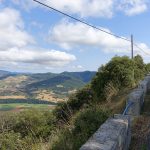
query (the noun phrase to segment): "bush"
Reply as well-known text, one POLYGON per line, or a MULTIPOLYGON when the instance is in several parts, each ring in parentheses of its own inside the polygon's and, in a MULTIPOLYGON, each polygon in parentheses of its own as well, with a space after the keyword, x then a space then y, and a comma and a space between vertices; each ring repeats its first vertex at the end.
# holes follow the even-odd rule
POLYGON ((20 133, 23 138, 27 136, 30 136, 36 138, 44 138, 48 137, 51 133, 54 127, 55 123, 55 119, 51 112, 43 112, 36 110, 29 110, 31 111, 27 111, 21 112, 18 116, 17 114, 16 122, 13 128, 14 131, 18 133, 20 133))
POLYGON ((15 125, 16 119, 15 115, 9 113, 5 113, 4 111, 4 113, 0 112, 0 133, 9 132, 13 129, 14 125, 15 125))
POLYGON ((40 145, 36 143, 43 142, 47 142, 54 129, 56 126, 56 122, 55 118, 51 112, 47 111, 42 111, 34 109, 35 110, 29 110, 14 114, 10 114, 8 113, 1 115, 0 126, 0 149, 5 150, 30 150, 28 149, 35 150, 40 150, 40 145))
POLYGON ((150 63, 149 63, 145 65, 145 69, 146 73, 150 73, 150 63))
POLYGON ((113 97, 117 95, 119 90, 117 87, 116 88, 112 82, 110 82, 106 84, 104 88, 104 95, 106 99, 107 102, 110 103, 113 97))
POLYGON ((142 79, 143 79, 146 73, 146 66, 143 61, 142 57, 139 55, 138 55, 134 57, 134 73, 135 83, 137 83, 142 79))
POLYGON ((17 133, 11 132, 7 133, 3 132, 5 133, 1 133, 0 136, 0 149, 3 150, 15 150, 22 149, 22 143, 20 139, 20 135, 17 133))
POLYGON ((101 124, 105 122, 105 121, 109 116, 109 112, 98 108, 94 108, 92 107, 85 110, 80 111, 72 121, 72 125, 61 130, 56 134, 58 135, 57 140, 53 143, 52 148, 52 150, 59 150, 57 149, 66 150, 76 150, 80 148, 82 144, 84 144, 93 133, 99 128, 101 124))
POLYGON ((72 115, 73 114, 82 108, 85 107, 94 101, 93 97, 93 93, 90 87, 88 86, 80 90, 76 93, 69 97, 69 100, 65 103, 66 102, 59 104, 58 103, 58 107, 57 105, 54 111, 54 115, 58 118, 56 119, 62 119, 67 121, 72 115))
POLYGON ((34 137, 28 137, 30 136, 23 138, 25 139, 22 139, 20 134, 18 133, 14 133, 13 131, 8 133, 7 132, 1 133, 0 134, 0 149, 3 150, 41 150, 42 145, 38 143, 42 141, 32 138, 34 137))
POLYGON ((99 108, 94 108, 92 107, 88 109, 83 111, 83 112, 81 111, 77 116, 74 121, 74 125, 75 127, 73 131, 73 134, 75 138, 74 145, 74 149, 78 150, 80 146, 85 143, 88 139, 101 125, 102 124, 104 123, 109 116, 110 115, 109 111, 106 111, 99 108))

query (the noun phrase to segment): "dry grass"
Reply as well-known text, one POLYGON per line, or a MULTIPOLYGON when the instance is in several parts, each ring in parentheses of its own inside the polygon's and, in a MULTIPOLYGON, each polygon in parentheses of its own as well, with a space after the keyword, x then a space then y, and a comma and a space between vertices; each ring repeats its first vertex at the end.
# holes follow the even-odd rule
POLYGON ((139 118, 135 119, 135 120, 132 127, 132 136, 130 150, 146 150, 147 148, 148 143, 147 142, 147 138, 150 134, 150 91, 148 91, 147 95, 146 95, 144 104, 142 112, 142 114, 139 118))
MULTIPOLYGON (((21 98, 21 99, 25 97, 21 95, 24 95, 24 93, 17 89, 19 88, 25 84, 29 79, 27 76, 19 75, 18 76, 14 76, 8 77, 2 80, 0 80, 0 95, 3 96, 11 96, 9 97, 8 98, 15 98, 17 99, 21 98)), ((4 97, 1 97, 1 99, 8 99, 4 97)))
POLYGON ((59 98, 52 92, 45 90, 38 90, 40 91, 36 91, 36 98, 42 100, 44 100, 57 103, 62 102, 64 102, 64 99, 59 98))
POLYGON ((118 94, 119 90, 116 86, 114 86, 113 82, 109 82, 104 88, 104 94, 106 98, 107 103, 108 102, 110 102, 112 98, 118 94))
POLYGON ((7 77, 6 79, 2 80, 0 80, 0 87, 1 89, 6 88, 13 88, 18 87, 21 83, 26 81, 30 79, 26 76, 16 76, 14 77, 7 77))
POLYGON ((130 150, 146 150, 147 148, 146 149, 147 145, 147 138, 150 133, 150 117, 148 116, 139 116, 141 117, 137 118, 133 124, 132 129, 132 137, 131 141, 130 150))
POLYGON ((116 114, 119 113, 119 114, 123 112, 125 108, 127 98, 129 94, 132 90, 133 89, 125 89, 120 91, 119 91, 117 95, 112 98, 111 101, 110 101, 107 103, 105 102, 102 104, 101 105, 102 108, 107 109, 109 108, 109 111, 110 109, 112 114, 116 114))
POLYGON ((26 97, 22 95, 11 95, 9 96, 0 96, 0 100, 9 99, 26 99, 26 97))

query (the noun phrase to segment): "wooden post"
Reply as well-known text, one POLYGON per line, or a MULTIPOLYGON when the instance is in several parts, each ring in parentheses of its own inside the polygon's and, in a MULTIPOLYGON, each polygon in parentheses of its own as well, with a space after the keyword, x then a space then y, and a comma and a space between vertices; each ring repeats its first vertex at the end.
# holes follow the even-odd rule
POLYGON ((134 58, 133 45, 133 35, 131 35, 131 58, 133 59, 134 58))

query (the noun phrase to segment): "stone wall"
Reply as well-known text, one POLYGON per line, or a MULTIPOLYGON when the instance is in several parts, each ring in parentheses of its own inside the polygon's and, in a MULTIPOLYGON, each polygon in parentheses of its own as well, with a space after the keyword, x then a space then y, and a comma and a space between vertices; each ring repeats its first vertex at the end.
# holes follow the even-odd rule
POLYGON ((127 150, 129 145, 128 139, 128 135, 130 138, 130 130, 129 117, 121 115, 117 115, 113 117, 115 118, 109 118, 98 130, 89 140, 86 144, 81 147, 80 150, 127 150), (125 147, 123 146, 126 145, 125 147))
POLYGON ((126 113, 126 115, 136 116, 140 115, 141 109, 143 105, 144 101, 145 94, 146 94, 148 89, 150 86, 150 76, 148 76, 150 75, 146 76, 144 80, 140 82, 139 86, 130 93, 128 97, 127 104, 125 105, 128 105, 130 101, 132 104, 131 106, 126 113))
POLYGON ((141 109, 144 102, 144 98, 147 91, 150 87, 150 75, 147 75, 144 80, 140 82, 139 86, 130 93, 127 100, 126 107, 127 108, 125 114, 125 115, 120 114, 118 115, 114 115, 114 117, 112 118, 107 119, 105 123, 101 125, 101 126, 93 136, 79 149, 82 150, 128 150, 129 148, 130 143, 131 139, 131 128, 130 128, 132 121, 131 123, 131 119, 132 117, 140 115, 141 109), (132 103, 129 108, 127 107, 132 103))

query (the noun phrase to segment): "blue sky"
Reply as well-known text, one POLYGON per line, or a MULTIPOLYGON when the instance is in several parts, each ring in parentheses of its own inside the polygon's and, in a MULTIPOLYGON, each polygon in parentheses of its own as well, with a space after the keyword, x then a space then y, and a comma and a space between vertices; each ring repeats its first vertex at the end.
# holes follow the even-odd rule
MULTIPOLYGON (((79 23, 53 11, 51 11, 37 4, 31 0, 0 0, 0 69, 21 72, 54 72, 73 71, 96 70, 103 64, 110 60, 113 56, 118 55, 120 56, 125 55, 130 56, 130 43, 106 34, 79 23)), ((134 49, 135 53, 143 56, 145 62, 149 62, 150 55, 146 55, 145 53, 150 54, 150 37, 149 39, 150 31, 149 29, 150 25, 150 4, 148 0, 75 0, 38 0, 67 13, 75 17, 80 18, 86 21, 111 33, 113 33, 129 39, 131 34, 133 34, 135 42, 146 52, 142 52, 135 47, 134 49)))

